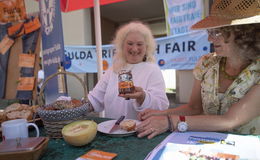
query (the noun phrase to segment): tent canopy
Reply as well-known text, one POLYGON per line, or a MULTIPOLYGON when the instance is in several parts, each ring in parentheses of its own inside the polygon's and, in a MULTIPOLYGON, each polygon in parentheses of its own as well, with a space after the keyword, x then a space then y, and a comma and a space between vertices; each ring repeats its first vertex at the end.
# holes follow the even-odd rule
MULTIPOLYGON (((71 11, 85 8, 89 8, 94 7, 94 0, 60 0, 61 4, 61 9, 63 12, 67 12, 71 11)), ((112 3, 120 2, 122 1, 126 1, 124 0, 99 0, 100 5, 104 5, 112 3)))

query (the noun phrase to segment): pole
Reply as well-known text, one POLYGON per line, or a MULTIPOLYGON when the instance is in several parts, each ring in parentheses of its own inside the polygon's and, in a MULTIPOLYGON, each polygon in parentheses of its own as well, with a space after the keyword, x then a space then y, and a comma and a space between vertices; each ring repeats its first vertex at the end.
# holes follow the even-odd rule
POLYGON ((102 59, 102 49, 101 32, 100 14, 100 7, 99 0, 94 0, 94 16, 95 28, 96 46, 97 62, 98 75, 98 79, 99 81, 101 77, 103 72, 102 59))
MULTIPOLYGON (((94 14, 95 28, 95 32, 96 46, 97 62, 98 75, 98 79, 99 81, 101 77, 103 72, 102 59, 102 51, 101 47, 102 47, 101 35, 101 31, 100 14, 100 7, 99 0, 94 0, 94 14)), ((104 111, 99 113, 100 117, 104 117, 104 111)))

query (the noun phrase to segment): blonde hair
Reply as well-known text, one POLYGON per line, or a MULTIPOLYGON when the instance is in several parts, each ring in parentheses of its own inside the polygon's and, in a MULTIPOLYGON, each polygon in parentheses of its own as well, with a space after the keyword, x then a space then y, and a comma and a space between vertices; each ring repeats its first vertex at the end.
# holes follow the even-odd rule
POLYGON ((125 39, 130 32, 137 32, 143 35, 143 36, 145 40, 146 47, 147 47, 145 55, 146 57, 144 61, 148 62, 152 62, 155 63, 155 55, 154 57, 156 47, 156 43, 153 36, 151 31, 149 27, 143 23, 139 21, 133 21, 120 27, 117 31, 114 39, 113 42, 114 45, 116 50, 113 59, 113 71, 117 73, 119 71, 124 67, 128 64, 127 63, 125 55, 123 52, 123 44, 125 40, 125 39))

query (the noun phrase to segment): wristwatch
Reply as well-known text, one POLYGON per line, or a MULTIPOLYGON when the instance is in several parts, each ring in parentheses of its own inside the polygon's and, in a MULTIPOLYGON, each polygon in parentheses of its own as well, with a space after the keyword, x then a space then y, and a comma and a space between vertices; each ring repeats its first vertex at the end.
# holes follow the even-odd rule
POLYGON ((177 125, 177 127, 178 131, 183 132, 187 131, 188 129, 188 125, 185 121, 185 116, 179 116, 179 120, 180 120, 177 125))

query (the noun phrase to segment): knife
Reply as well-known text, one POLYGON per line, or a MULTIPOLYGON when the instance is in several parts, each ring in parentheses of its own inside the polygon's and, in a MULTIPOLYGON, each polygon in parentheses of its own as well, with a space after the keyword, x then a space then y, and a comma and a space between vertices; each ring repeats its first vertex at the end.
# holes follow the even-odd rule
POLYGON ((108 133, 111 133, 120 128, 119 123, 120 125, 120 122, 124 120, 125 116, 121 116, 115 123, 108 133))

